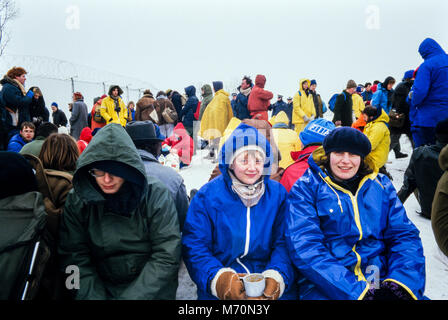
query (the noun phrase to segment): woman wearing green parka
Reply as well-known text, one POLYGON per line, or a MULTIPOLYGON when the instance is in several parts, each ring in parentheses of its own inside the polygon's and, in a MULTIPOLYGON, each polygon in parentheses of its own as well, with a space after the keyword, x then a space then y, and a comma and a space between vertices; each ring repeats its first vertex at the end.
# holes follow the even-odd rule
POLYGON ((129 136, 119 124, 110 124, 101 129, 79 158, 73 178, 73 190, 69 193, 61 219, 59 252, 61 256, 61 266, 64 272, 69 265, 79 268, 79 288, 73 290, 76 299, 84 300, 129 299, 175 299, 178 269, 180 260, 180 233, 176 210, 168 190, 157 179, 146 176, 144 166, 129 136))

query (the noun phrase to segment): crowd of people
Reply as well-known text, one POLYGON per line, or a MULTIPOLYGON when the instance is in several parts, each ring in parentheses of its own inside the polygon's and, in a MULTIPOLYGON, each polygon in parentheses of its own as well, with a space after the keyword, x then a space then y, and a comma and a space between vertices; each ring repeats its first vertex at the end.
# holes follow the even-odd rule
POLYGON ((176 299, 179 265, 183 261, 197 289, 198 299, 243 300, 351 299, 366 300, 425 300, 425 258, 419 231, 408 218, 403 204, 413 192, 421 207, 421 215, 430 219, 441 255, 448 265, 448 146, 448 56, 436 41, 428 38, 421 43, 419 52, 424 61, 417 69, 407 70, 398 86, 393 76, 362 85, 351 80, 327 104, 317 91, 317 80, 304 78, 298 82, 297 92, 283 101, 283 94, 273 103, 274 94, 266 88, 267 77, 258 73, 254 81, 245 75, 235 93, 226 92, 222 80, 201 86, 201 99, 197 98, 195 85, 187 86, 182 93, 170 89, 153 94, 149 88, 138 101, 125 104, 119 84, 110 86, 108 94, 95 98, 90 113, 81 92, 73 92, 69 118, 53 101, 51 122, 41 90, 36 86, 25 91, 26 69, 12 67, 1 80, 0 103, 0 247, 1 265, 29 259, 35 246, 32 265, 36 266, 33 277, 21 275, 29 266, 14 268, 0 279, 5 284, 0 291, 0 299, 176 299), (180 169, 190 166, 197 149, 206 149, 206 158, 216 165, 208 183, 188 194, 181 173, 166 165, 165 158, 177 159, 180 169), (404 133, 414 148, 399 193, 395 190, 385 166, 392 150, 396 159, 408 157, 401 151, 400 138, 404 133), (242 278, 254 273, 263 275, 266 287, 260 296, 248 297, 242 278), (74 266, 80 278, 67 286, 67 270, 74 266), (329 109, 334 113, 331 121, 323 117, 329 109), (27 222, 26 235, 18 224, 27 222), (19 221, 13 217, 20 213, 23 218, 19 221))

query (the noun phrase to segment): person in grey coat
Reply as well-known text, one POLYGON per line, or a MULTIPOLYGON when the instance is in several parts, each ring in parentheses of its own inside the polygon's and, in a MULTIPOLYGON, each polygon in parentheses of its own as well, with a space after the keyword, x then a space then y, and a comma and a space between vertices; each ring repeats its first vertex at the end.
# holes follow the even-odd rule
POLYGON ((82 130, 82 129, 88 126, 88 109, 86 104, 84 103, 82 94, 79 92, 75 92, 73 95, 73 101, 72 114, 69 120, 70 124, 70 135, 78 141, 82 130))
POLYGON ((125 128, 134 143, 141 158, 144 164, 147 175, 157 178, 165 185, 172 195, 176 207, 181 232, 185 220, 189 205, 189 201, 183 179, 180 174, 179 174, 171 168, 161 164, 157 159, 161 153, 161 143, 163 140, 156 135, 156 131, 154 125, 151 121, 147 120, 145 121, 134 121, 128 122, 125 128))

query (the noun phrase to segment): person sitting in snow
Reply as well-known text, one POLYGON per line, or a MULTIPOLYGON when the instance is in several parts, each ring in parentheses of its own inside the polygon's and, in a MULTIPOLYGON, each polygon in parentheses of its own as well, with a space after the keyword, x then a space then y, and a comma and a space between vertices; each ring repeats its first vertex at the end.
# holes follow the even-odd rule
POLYGON ((398 193, 400 200, 404 203, 413 192, 417 191, 416 196, 421 208, 421 215, 431 220, 431 208, 437 185, 437 183, 444 172, 439 165, 439 155, 441 151, 448 143, 448 118, 437 123, 435 131, 436 135, 436 144, 432 145, 424 145, 414 149, 408 166, 404 174, 403 185, 398 193))
POLYGON ((34 139, 35 131, 35 125, 31 122, 23 122, 20 127, 20 132, 12 137, 8 144, 7 151, 19 153, 23 147, 34 139))
POLYGON ((196 285, 199 299, 242 300, 248 299, 240 275, 252 273, 262 273, 267 281, 263 294, 254 298, 264 300, 297 299, 295 273, 288 256, 284 239, 285 217, 287 210, 287 191, 278 183, 270 179, 270 172, 274 157, 270 144, 256 128, 242 123, 234 130, 221 149, 219 164, 222 175, 205 184, 196 194, 191 201, 183 231, 183 257, 190 276, 196 285))
POLYGON ((403 300, 422 299, 425 285, 425 261, 422 244, 418 230, 407 217, 405 209, 398 197, 394 187, 387 177, 374 171, 365 160, 371 149, 371 143, 365 135, 354 128, 342 127, 333 130, 323 141, 323 146, 316 149, 308 160, 309 168, 292 188, 289 194, 289 213, 286 217, 287 222, 286 237, 291 259, 301 275, 299 290, 300 299, 385 300, 403 300))

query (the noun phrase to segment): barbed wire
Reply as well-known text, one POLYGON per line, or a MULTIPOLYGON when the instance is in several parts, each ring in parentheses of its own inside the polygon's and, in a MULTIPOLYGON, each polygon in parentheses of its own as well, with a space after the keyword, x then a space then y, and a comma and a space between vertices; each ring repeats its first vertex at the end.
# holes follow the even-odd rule
POLYGON ((122 75, 88 66, 50 57, 27 55, 8 54, 1 57, 0 62, 0 68, 4 73, 14 66, 20 66, 26 69, 30 76, 54 80, 63 81, 74 79, 79 82, 102 85, 106 84, 117 83, 125 84, 129 90, 135 91, 139 91, 144 88, 148 88, 154 91, 160 90, 152 83, 133 77, 122 75))

